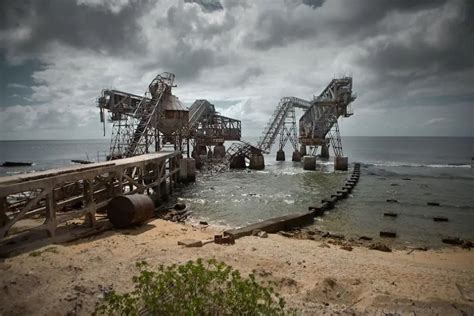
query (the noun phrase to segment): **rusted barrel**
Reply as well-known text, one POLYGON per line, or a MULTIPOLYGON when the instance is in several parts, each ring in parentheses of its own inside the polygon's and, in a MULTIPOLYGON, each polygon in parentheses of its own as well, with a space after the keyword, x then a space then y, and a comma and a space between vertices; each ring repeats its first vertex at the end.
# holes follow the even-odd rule
POLYGON ((112 198, 107 207, 107 216, 115 228, 123 228, 146 221, 152 217, 154 212, 154 204, 152 200, 149 196, 141 194, 131 195, 119 196, 112 198))

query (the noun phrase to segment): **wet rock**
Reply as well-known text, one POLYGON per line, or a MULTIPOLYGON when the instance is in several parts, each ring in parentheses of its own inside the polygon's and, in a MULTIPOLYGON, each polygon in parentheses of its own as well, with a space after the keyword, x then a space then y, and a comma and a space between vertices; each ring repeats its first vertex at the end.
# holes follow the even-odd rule
POLYGON ((440 206, 440 203, 436 202, 427 202, 427 205, 432 206, 440 206))
POLYGON ((386 217, 397 217, 398 215, 397 213, 389 212, 385 212, 383 215, 386 217))
POLYGON ((464 240, 462 245, 461 246, 462 248, 467 249, 473 248, 474 245, 472 241, 470 241, 464 240))
POLYGON ((293 238, 295 235, 294 233, 285 231, 280 231, 279 234, 285 237, 293 238))
POLYGON ((208 226, 208 222, 204 221, 200 221, 199 224, 204 226, 208 226))
POLYGON ((388 247, 388 246, 382 243, 374 243, 369 246, 369 249, 382 251, 383 252, 392 252, 392 249, 388 247))
POLYGON ((260 231, 257 235, 258 237, 263 238, 267 238, 268 236, 267 232, 263 231, 260 231))
POLYGON ((358 238, 360 239, 358 240, 369 241, 373 240, 373 238, 365 236, 362 236, 358 238))
POLYGON ((442 242, 447 244, 456 245, 462 245, 464 241, 458 237, 449 237, 442 239, 442 242))
POLYGON ((395 238, 396 238, 397 235, 395 231, 380 231, 380 237, 395 238))
POLYGON ((179 210, 184 210, 186 208, 186 204, 182 203, 177 203, 176 205, 175 203, 174 209, 179 210))
POLYGON ((393 203, 398 203, 398 200, 394 199, 387 199, 386 202, 393 203))
POLYGON ((446 217, 442 216, 435 216, 437 217, 433 217, 433 220, 436 222, 447 222, 450 220, 446 217))

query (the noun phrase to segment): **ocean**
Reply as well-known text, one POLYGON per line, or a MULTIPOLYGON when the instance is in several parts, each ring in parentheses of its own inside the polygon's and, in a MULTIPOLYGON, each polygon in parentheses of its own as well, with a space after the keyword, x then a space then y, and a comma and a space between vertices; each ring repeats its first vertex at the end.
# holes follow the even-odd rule
MULTIPOLYGON (((474 153, 474 138, 426 137, 342 137, 344 155, 349 157, 350 163, 361 162, 361 179, 349 198, 338 203, 335 209, 318 218, 315 224, 321 230, 344 234, 349 237, 369 236, 377 240, 380 230, 393 230, 397 232, 397 238, 393 240, 384 239, 386 243, 397 245, 442 247, 441 238, 448 236, 455 236, 470 240, 474 240, 474 174, 472 168, 474 153), (446 216, 449 222, 433 222, 433 216, 446 216), (394 212, 398 214, 397 218, 384 217, 383 212, 394 212), (399 203, 387 203, 386 199, 396 199, 399 203), (427 202, 436 202, 441 206, 428 206, 427 202)), ((276 146, 271 153, 265 156, 265 170, 259 171, 248 170, 198 174, 196 183, 181 190, 178 199, 188 204, 193 211, 193 221, 204 220, 215 226, 235 227, 289 213, 303 211, 341 188, 347 172, 334 172, 332 159, 318 161, 318 171, 304 171, 299 163, 291 162, 292 148, 285 148, 287 161, 275 162, 276 146)), ((30 167, 10 168, 0 167, 0 176, 70 165, 72 159, 103 160, 109 145, 109 140, 56 140, 52 141, 0 141, 0 161, 33 161, 34 165, 30 167)))

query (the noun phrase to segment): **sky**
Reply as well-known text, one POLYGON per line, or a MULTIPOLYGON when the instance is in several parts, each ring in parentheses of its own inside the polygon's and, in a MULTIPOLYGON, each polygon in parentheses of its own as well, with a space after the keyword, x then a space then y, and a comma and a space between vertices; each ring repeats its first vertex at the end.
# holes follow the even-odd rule
MULTIPOLYGON (((243 137, 259 136, 281 97, 294 96, 309 100, 318 95, 334 77, 353 76, 353 90, 358 96, 352 107, 355 115, 339 121, 342 136, 474 136, 474 0, 427 1, 401 0, 166 0, 147 1, 121 0, 0 0, 0 140, 43 139, 104 139, 96 101, 103 89, 115 89, 143 95, 151 80, 159 73, 168 71, 176 74, 174 93, 184 104, 189 105, 196 99, 207 99, 214 103, 221 114, 242 120, 243 137)), ((105 138, 111 137, 109 126, 105 138)))

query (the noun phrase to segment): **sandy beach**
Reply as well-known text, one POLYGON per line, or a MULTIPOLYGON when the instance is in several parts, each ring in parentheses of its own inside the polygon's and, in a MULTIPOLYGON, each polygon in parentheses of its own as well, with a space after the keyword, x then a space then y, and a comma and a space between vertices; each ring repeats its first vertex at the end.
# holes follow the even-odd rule
POLYGON ((108 290, 113 289, 119 292, 128 290, 132 287, 131 277, 136 274, 135 263, 144 259, 152 266, 163 264, 181 263, 199 258, 213 258, 223 261, 244 273, 255 272, 259 280, 276 282, 289 307, 297 308, 301 314, 372 314, 395 313, 411 315, 470 315, 474 313, 474 252, 465 249, 451 248, 424 251, 400 250, 385 252, 355 246, 352 250, 341 249, 340 245, 320 241, 289 238, 278 234, 269 234, 267 238, 252 236, 237 239, 235 245, 207 244, 200 248, 185 248, 176 244, 181 239, 208 239, 219 232, 214 228, 177 224, 157 219, 143 226, 132 229, 109 231, 93 237, 62 245, 51 245, 2 260, 0 264, 1 278, 0 315, 87 315, 94 311, 96 305, 108 290))

